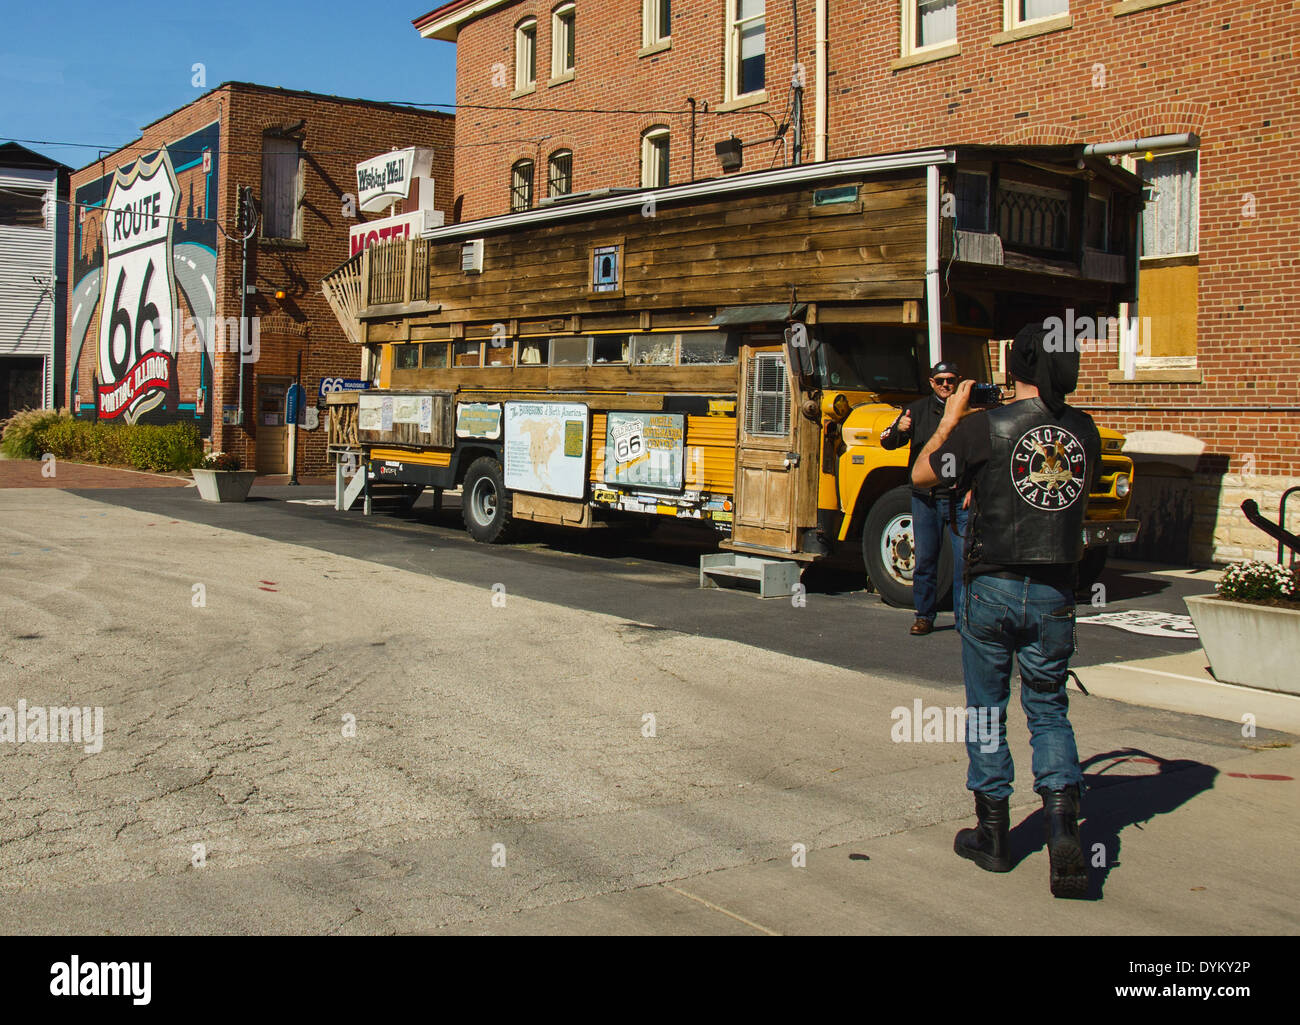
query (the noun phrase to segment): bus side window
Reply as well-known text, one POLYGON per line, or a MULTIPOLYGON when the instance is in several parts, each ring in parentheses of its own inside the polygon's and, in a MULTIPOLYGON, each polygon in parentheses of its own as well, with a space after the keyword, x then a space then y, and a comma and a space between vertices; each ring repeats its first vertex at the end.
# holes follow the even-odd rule
POLYGON ((518 365, 523 366, 538 366, 547 365, 550 361, 550 338, 528 338, 520 340, 518 365))

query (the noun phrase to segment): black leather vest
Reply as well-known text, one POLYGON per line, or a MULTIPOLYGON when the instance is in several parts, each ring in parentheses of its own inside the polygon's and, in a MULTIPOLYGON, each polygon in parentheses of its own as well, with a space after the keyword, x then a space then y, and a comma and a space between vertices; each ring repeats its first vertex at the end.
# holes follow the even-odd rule
POLYGON ((977 518, 973 559, 986 563, 1006 564, 1039 563, 1074 564, 1083 554, 1082 530, 1090 485, 1100 457, 1100 438, 1092 417, 1067 405, 1059 420, 1038 397, 992 409, 985 414, 992 453, 974 480, 977 518))

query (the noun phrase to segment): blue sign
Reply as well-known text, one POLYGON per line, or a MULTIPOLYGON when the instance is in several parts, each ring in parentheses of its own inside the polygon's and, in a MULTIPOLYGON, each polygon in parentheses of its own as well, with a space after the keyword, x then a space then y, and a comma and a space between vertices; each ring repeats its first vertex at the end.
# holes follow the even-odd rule
POLYGON ((340 377, 325 377, 321 379, 318 393, 321 398, 332 392, 358 391, 367 390, 369 386, 369 382, 358 379, 347 379, 340 377))
POLYGON ((298 424, 302 417, 302 409, 305 397, 305 391, 299 384, 293 384, 288 390, 286 401, 286 424, 298 424))

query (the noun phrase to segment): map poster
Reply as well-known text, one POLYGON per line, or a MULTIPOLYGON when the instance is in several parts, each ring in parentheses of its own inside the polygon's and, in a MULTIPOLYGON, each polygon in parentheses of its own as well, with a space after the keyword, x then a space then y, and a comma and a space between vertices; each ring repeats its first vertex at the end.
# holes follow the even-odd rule
POLYGON ((589 408, 583 404, 552 402, 507 402, 504 411, 504 482, 507 489, 525 492, 579 499, 585 497, 589 418, 589 408))
POLYGON ((607 418, 604 479, 606 483, 679 491, 684 487, 683 466, 685 419, 682 414, 649 413, 610 411, 607 418))

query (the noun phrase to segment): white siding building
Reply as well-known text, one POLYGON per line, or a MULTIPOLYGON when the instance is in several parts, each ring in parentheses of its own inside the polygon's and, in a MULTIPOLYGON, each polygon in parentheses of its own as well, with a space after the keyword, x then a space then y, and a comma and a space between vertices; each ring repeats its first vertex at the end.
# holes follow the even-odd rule
POLYGON ((18 409, 67 405, 62 392, 66 306, 69 167, 13 143, 0 145, 0 420, 18 409))

